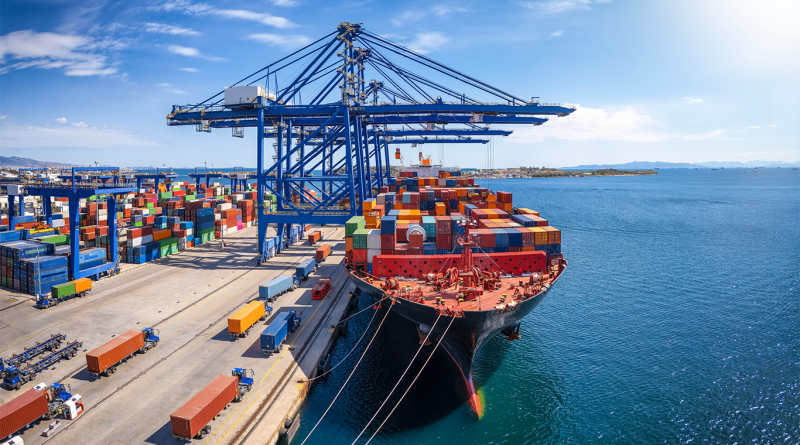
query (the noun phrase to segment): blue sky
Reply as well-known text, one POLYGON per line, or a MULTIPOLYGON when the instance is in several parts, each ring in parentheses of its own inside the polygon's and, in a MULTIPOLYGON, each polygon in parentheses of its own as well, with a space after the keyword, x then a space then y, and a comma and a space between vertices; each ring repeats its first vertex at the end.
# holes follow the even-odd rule
MULTIPOLYGON (((113 165, 165 165, 174 167, 255 165, 255 133, 245 129, 245 139, 232 138, 228 129, 201 134, 189 127, 167 127, 165 118, 173 104, 197 103, 265 65, 334 30, 340 21, 361 23, 366 28, 521 97, 540 96, 542 101, 578 105, 578 111, 568 118, 555 118, 540 127, 515 126, 513 136, 495 139, 495 166, 565 166, 593 163, 618 163, 639 160, 685 162, 762 160, 800 162, 800 30, 800 3, 763 1, 614 1, 594 0, 493 1, 373 1, 257 0, 248 2, 176 0, 145 2, 111 1, 3 0, 0 8, 0 154, 81 164, 97 162, 113 165)), ((445 164, 467 167, 485 166, 485 146, 452 145, 445 148, 445 164)), ((423 152, 436 156, 436 146, 424 146, 423 152)), ((416 157, 416 149, 404 148, 406 158, 416 157)))

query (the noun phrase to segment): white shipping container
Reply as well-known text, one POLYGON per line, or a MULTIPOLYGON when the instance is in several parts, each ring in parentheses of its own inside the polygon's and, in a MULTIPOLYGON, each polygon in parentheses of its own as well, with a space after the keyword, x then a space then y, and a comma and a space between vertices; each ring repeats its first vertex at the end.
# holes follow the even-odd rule
POLYGON ((153 235, 151 234, 149 235, 143 236, 138 239, 140 239, 142 240, 142 244, 148 244, 153 242, 153 235))
POLYGON ((371 229, 367 235, 367 249, 375 249, 380 250, 381 244, 380 235, 381 231, 377 229, 371 229))
POLYGON ((380 255, 381 250, 369 249, 367 251, 367 260, 368 264, 372 264, 373 259, 376 255, 380 255))
POLYGON ((52 225, 50 226, 57 228, 65 227, 65 221, 62 219, 54 219, 52 225))
POLYGON ((136 238, 128 238, 127 243, 128 247, 136 247, 141 245, 142 243, 143 237, 140 237, 136 238))

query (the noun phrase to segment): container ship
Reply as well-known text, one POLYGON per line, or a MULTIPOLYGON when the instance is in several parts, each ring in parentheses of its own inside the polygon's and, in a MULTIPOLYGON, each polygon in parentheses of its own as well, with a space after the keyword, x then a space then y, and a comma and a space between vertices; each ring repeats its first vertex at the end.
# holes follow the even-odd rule
POLYGON ((400 171, 400 177, 391 179, 375 198, 363 201, 363 216, 350 219, 346 225, 346 258, 350 281, 375 301, 392 300, 391 316, 401 316, 414 324, 420 341, 438 342, 455 363, 464 381, 468 401, 480 418, 484 412, 472 379, 473 361, 483 346, 499 332, 509 340, 519 339, 520 321, 538 306, 566 268, 567 262, 561 252, 561 234, 534 210, 513 207, 511 193, 493 192, 474 183, 474 179, 458 177, 459 172, 438 170, 438 177, 421 177, 418 170, 400 171))

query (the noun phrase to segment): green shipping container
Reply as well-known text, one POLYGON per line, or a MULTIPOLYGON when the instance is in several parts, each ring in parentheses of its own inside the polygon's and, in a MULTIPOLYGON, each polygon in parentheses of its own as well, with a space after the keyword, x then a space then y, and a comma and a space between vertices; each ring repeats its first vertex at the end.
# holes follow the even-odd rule
MULTIPOLYGON (((360 216, 354 216, 348 220, 345 224, 345 237, 352 237, 355 232, 360 229, 365 229, 365 221, 364 217, 360 216)), ((358 248, 357 246, 353 248, 358 248)))
POLYGON ((353 249, 367 249, 367 237, 369 230, 361 228, 355 231, 352 236, 353 240, 353 249))
POLYGON ((167 246, 169 246, 173 244, 177 245, 177 238, 173 237, 171 237, 159 241, 160 245, 162 249, 167 246))
POLYGON ((161 192, 160 195, 160 199, 165 199, 174 197, 172 196, 174 195, 170 192, 161 192))
POLYGON ((68 245, 70 241, 69 235, 63 234, 58 235, 52 235, 39 238, 40 241, 53 244, 57 246, 68 245))
POLYGON ((75 284, 71 282, 55 285, 51 287, 51 295, 53 298, 60 299, 75 294, 76 292, 75 284))

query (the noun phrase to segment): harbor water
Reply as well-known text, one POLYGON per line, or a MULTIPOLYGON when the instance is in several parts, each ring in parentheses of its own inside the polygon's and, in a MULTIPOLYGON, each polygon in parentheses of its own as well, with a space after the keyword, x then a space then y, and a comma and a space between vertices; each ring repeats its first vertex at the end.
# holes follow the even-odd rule
MULTIPOLYGON (((539 308, 522 321, 521 339, 511 342, 499 335, 484 348, 475 363, 474 380, 485 405, 485 415, 479 420, 463 399, 461 378, 438 351, 372 443, 393 444, 445 443, 460 444, 653 443, 800 443, 800 189, 800 172, 789 169, 766 169, 758 173, 736 170, 661 170, 659 175, 628 177, 481 180, 481 185, 513 193, 515 205, 536 210, 562 231, 562 247, 570 267, 539 308)), ((352 444, 402 374, 419 341, 416 332, 389 317, 344 390, 305 444, 352 444)), ((300 414, 300 428, 292 444, 300 444, 307 437, 357 364, 383 315, 369 310, 350 321, 347 335, 340 338, 332 352, 332 363, 345 362, 313 386, 300 414), (365 337, 345 360, 366 329, 365 337)), ((395 393, 358 442, 364 444, 399 399, 433 347, 425 347, 395 393)), ((371 304, 362 296, 360 309, 371 304)))

